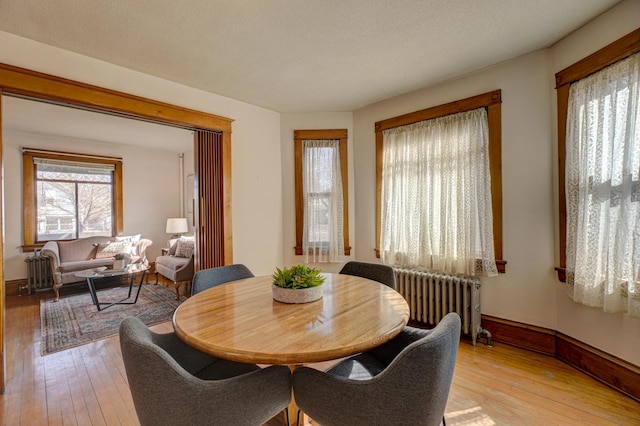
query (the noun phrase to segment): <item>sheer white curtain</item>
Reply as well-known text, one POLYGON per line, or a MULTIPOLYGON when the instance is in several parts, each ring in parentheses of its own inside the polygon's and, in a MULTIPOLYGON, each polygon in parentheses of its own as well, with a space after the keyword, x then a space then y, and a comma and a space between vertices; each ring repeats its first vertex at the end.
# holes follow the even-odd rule
POLYGON ((405 267, 421 267, 456 274, 475 275, 479 265, 487 275, 497 275, 494 252, 488 141, 488 126, 486 110, 482 108, 383 131, 383 157, 382 190, 381 257, 384 263, 405 267))
POLYGON ((304 213, 303 238, 303 248, 306 262, 341 262, 344 258, 343 221, 343 205, 342 180, 340 166, 339 140, 303 140, 302 174, 304 213))
POLYGON ((640 54, 635 54, 571 85, 568 105, 566 151, 567 277, 570 293, 575 301, 590 306, 599 307, 608 312, 625 312, 640 318, 640 58, 640 54))

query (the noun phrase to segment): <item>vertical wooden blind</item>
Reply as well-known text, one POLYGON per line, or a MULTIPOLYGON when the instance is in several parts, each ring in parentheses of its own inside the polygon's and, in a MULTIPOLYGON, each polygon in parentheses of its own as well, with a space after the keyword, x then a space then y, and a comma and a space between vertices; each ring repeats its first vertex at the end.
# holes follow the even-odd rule
POLYGON ((198 249, 196 269, 200 270, 225 265, 225 247, 224 208, 223 153, 222 132, 217 132, 202 130, 198 130, 195 135, 196 141, 195 159, 197 171, 194 186, 197 194, 196 203, 198 239, 197 243, 198 249))

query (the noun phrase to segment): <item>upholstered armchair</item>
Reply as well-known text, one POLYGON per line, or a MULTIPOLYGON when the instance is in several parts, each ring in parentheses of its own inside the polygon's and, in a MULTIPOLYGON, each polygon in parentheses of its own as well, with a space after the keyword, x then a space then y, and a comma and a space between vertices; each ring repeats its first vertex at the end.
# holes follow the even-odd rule
POLYGON ((169 249, 167 253, 157 257, 155 261, 155 284, 158 284, 158 275, 161 275, 169 280, 174 286, 176 293, 176 300, 179 300, 180 294, 180 287, 185 283, 190 284, 193 278, 194 272, 194 259, 193 255, 194 245, 194 240, 190 237, 183 237, 169 240, 169 249))
POLYGON ((458 348, 461 324, 458 314, 450 313, 431 331, 407 327, 394 339, 368 352, 347 358, 325 372, 306 367, 294 369, 293 378, 294 397, 299 407, 315 421, 324 426, 343 425, 357 426, 386 425, 392 424, 437 426, 442 422, 451 384, 458 348))

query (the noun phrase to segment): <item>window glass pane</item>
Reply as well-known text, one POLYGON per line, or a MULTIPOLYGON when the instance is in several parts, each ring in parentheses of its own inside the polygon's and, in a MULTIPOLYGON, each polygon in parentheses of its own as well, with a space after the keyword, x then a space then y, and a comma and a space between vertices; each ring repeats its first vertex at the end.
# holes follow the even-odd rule
POLYGON ((330 210, 330 193, 326 194, 309 194, 307 201, 308 202, 307 211, 310 216, 310 221, 314 226, 308 230, 308 238, 310 246, 315 247, 321 247, 322 243, 327 244, 329 240, 330 210))
POLYGON ((63 182, 39 182, 37 184, 37 208, 38 240, 54 240, 75 238, 76 230, 75 184, 63 182))
POLYGON ((112 232, 112 196, 111 185, 107 184, 78 184, 78 210, 80 226, 79 227, 79 238, 99 235, 110 236, 112 232))
POLYGON ((335 153, 336 148, 332 147, 306 147, 305 152, 306 157, 305 161, 309 168, 313 173, 312 178, 309 183, 309 190, 312 192, 323 192, 327 193, 332 191, 333 176, 335 153))
POLYGON ((102 169, 82 168, 77 167, 43 164, 37 164, 37 179, 74 181, 95 182, 111 182, 112 178, 112 174, 111 171, 102 169))

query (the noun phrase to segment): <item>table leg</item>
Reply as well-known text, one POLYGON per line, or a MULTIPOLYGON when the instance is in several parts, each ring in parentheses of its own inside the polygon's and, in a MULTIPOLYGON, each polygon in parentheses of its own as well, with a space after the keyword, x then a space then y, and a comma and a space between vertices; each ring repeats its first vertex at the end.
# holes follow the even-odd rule
MULTIPOLYGON (((298 415, 299 408, 298 407, 294 397, 293 390, 292 391, 292 396, 291 401, 288 407, 288 411, 289 419, 288 424, 292 426, 303 426, 307 424, 308 420, 308 416, 304 413, 300 411, 299 416, 298 415)), ((288 365, 292 373, 295 369, 302 365, 288 365)))
MULTIPOLYGON (((135 298, 133 302, 134 304, 137 303, 138 298, 147 273, 146 269, 142 271, 142 275, 140 280, 135 298)), ((129 297, 131 294, 131 292, 133 284, 135 278, 135 274, 133 274, 129 290, 129 297)))
POLYGON ((98 301, 96 291, 92 278, 88 277, 86 279, 91 297, 94 304, 97 308, 99 312, 101 310, 100 305, 98 301))
POLYGON ((108 308, 115 305, 120 305, 133 304, 137 303, 138 298, 146 275, 146 270, 142 271, 142 275, 140 280, 134 300, 130 302, 130 300, 136 273, 131 273, 130 282, 128 288, 128 293, 127 297, 119 301, 110 303, 103 303, 99 302, 93 279, 94 278, 87 277, 87 281, 89 289, 93 302, 96 306, 98 311, 108 308), (102 305, 106 305, 103 308, 102 305))

